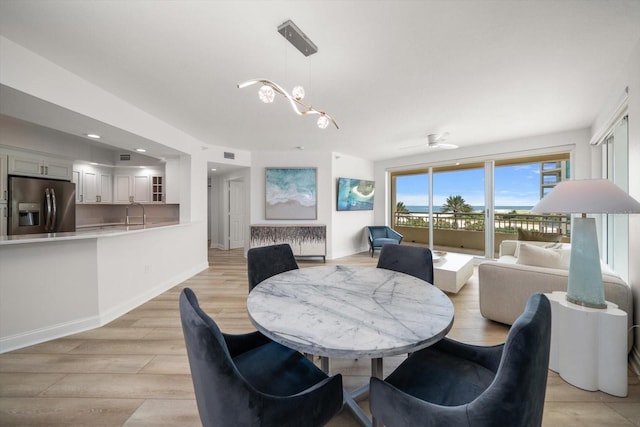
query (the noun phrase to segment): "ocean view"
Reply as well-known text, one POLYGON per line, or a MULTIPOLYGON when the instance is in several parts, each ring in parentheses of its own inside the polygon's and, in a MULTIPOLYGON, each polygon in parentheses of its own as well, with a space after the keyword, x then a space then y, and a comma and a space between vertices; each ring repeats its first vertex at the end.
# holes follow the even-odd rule
MULTIPOLYGON (((534 206, 496 206, 495 210, 499 212, 509 212, 513 210, 520 211, 529 211, 534 206)), ((411 212, 416 213, 428 213, 428 206, 418 205, 406 205, 407 209, 411 212)), ((483 205, 472 205, 473 212, 484 212, 485 206, 483 205)), ((442 212, 442 206, 433 206, 433 213, 438 213, 442 212)))

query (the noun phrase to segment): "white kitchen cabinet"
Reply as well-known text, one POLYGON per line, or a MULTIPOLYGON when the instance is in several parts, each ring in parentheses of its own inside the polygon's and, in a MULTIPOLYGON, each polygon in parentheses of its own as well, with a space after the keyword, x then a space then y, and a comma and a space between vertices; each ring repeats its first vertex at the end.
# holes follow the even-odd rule
POLYGON ((76 189, 75 198, 76 204, 82 203, 83 198, 82 195, 82 171, 77 169, 76 170, 75 166, 72 172, 72 178, 71 182, 75 184, 76 185, 76 189))
POLYGON ((141 203, 150 203, 150 177, 147 175, 137 175, 133 177, 133 201, 141 203))
POLYGON ((7 155, 0 155, 0 203, 4 203, 8 202, 8 187, 7 166, 7 155))
POLYGON ((164 196, 164 184, 163 186, 164 178, 161 176, 152 176, 151 179, 152 180, 151 185, 151 201, 157 203, 161 203, 165 201, 164 196))
POLYGON ((113 192, 112 187, 113 187, 112 183, 113 179, 112 174, 101 172, 99 175, 99 184, 98 188, 99 192, 98 197, 99 195, 99 202, 106 203, 112 203, 113 199, 113 192))
MULTIPOLYGON (((114 203, 129 203, 133 202, 144 203, 164 203, 163 188, 163 184, 164 178, 160 175, 152 175, 148 172, 144 174, 116 174, 114 181, 114 203)), ((153 171, 153 173, 158 173, 158 171, 153 171)))
POLYGON ((83 203, 87 204, 94 203, 112 203, 113 197, 112 190, 113 186, 112 179, 112 175, 99 166, 76 164, 74 167, 72 180, 76 185, 76 203, 83 203))
POLYGON ((0 203, 0 236, 6 236, 8 231, 8 207, 7 203, 0 203))
POLYGON ((66 161, 62 159, 56 159, 36 156, 24 155, 12 155, 8 157, 8 174, 15 175, 41 177, 55 179, 72 180, 73 165, 71 161, 66 161))
POLYGON ((130 175, 116 175, 114 181, 114 203, 129 203, 134 200, 129 198, 132 197, 131 182, 132 180, 130 175))
POLYGON ((93 170, 84 170, 82 174, 82 203, 93 203, 98 202, 97 196, 98 194, 97 190, 98 188, 98 173, 93 170))

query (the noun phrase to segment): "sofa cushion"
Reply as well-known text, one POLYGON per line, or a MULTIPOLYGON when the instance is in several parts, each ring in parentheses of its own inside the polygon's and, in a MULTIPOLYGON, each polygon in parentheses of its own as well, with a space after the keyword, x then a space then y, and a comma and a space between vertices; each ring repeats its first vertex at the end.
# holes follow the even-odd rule
POLYGON ((517 264, 519 264, 551 268, 560 268, 561 258, 560 253, 555 250, 528 244, 521 244, 517 261, 517 264))
POLYGON ((546 233, 540 232, 536 230, 525 230, 521 228, 517 229, 518 236, 518 240, 531 241, 559 242, 561 237, 559 233, 546 233))

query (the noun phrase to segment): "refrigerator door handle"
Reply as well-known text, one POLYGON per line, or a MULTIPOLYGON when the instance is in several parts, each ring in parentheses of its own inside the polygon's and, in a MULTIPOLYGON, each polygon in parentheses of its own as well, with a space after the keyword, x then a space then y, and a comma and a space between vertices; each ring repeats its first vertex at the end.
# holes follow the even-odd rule
POLYGON ((56 222, 57 218, 57 205, 55 191, 52 187, 51 189, 52 209, 52 216, 50 226, 50 231, 55 231, 56 222))
POLYGON ((51 201, 50 190, 49 188, 45 188, 45 222, 44 229, 48 232, 50 227, 51 217, 51 201))

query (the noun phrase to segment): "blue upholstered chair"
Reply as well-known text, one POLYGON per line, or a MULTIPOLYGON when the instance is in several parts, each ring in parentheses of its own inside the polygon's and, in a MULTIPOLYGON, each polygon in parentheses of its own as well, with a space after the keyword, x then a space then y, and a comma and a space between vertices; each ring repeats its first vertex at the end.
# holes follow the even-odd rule
POLYGON ((549 300, 542 294, 534 294, 528 300, 525 310, 512 326, 505 343, 497 346, 483 347, 463 344, 446 338, 431 346, 414 353, 383 381, 376 378, 370 379, 370 406, 373 415, 388 427, 414 426, 464 426, 483 427, 506 426, 512 427, 541 426, 549 359, 551 316, 549 300))
POLYGON ((243 427, 247 426, 276 427, 323 426, 341 409, 343 402, 341 375, 329 377, 300 353, 274 342, 258 332, 239 335, 223 334, 214 321, 201 309, 194 293, 188 287, 182 291, 179 302, 181 319, 199 414, 203 427, 243 427))
POLYGON ((434 273, 432 253, 429 248, 416 246, 404 245, 385 245, 381 249, 377 265, 377 267, 395 271, 405 273, 423 280, 432 284, 434 279, 434 273))
POLYGON ((299 268, 290 245, 285 243, 283 244, 252 248, 247 252, 247 263, 249 287, 249 292, 262 281, 277 274, 292 270, 299 268))
POLYGON ((368 237, 370 248, 371 255, 373 258, 374 251, 381 248, 384 244, 400 244, 402 240, 403 236, 391 228, 387 226, 368 226, 368 237))

